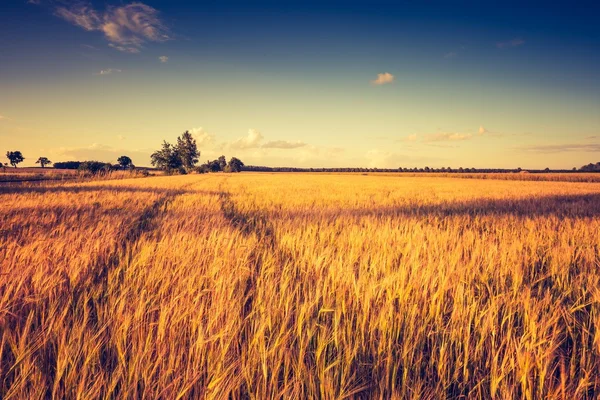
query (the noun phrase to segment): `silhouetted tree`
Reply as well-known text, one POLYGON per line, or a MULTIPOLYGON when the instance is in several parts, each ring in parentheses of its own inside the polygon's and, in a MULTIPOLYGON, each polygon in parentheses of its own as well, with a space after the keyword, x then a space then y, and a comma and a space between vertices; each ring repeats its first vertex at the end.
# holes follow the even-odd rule
POLYGON ((226 167, 226 172, 240 172, 244 164, 242 161, 235 157, 232 157, 226 167))
POLYGON ((183 165, 182 159, 176 147, 165 141, 163 141, 162 149, 158 150, 151 155, 151 164, 156 167, 160 169, 164 170, 168 172, 172 172, 175 170, 179 170, 183 165))
POLYGON ((9 160, 10 164, 11 165, 15 168, 17 168, 17 164, 21 163, 25 159, 20 151, 7 151, 6 156, 9 160))
POLYGON ((221 170, 224 171, 227 165, 227 163, 226 159, 224 155, 223 155, 219 157, 217 161, 218 161, 219 165, 221 170))
POLYGON ((80 163, 78 170, 87 173, 95 175, 98 174, 104 174, 109 172, 113 170, 114 166, 111 164, 98 161, 85 161, 80 163))
POLYGON ((40 164, 42 168, 45 168, 45 166, 51 164, 52 162, 46 157, 39 157, 37 161, 36 160, 36 164, 40 164))
POLYGON ((219 162, 218 160, 214 160, 212 161, 207 161, 206 165, 208 169, 208 171, 213 172, 217 172, 221 171, 221 167, 219 162))
POLYGON ((182 164, 187 170, 193 169, 198 160, 200 156, 200 152, 197 148, 196 140, 193 137, 189 132, 190 131, 185 131, 181 136, 177 138, 177 145, 175 146, 178 154, 180 156, 182 164))
POLYGON ((580 171, 591 172, 600 172, 600 162, 599 162, 595 164, 591 163, 581 167, 580 170, 580 171))
POLYGON ((120 156, 117 160, 118 164, 124 169, 131 168, 133 165, 132 160, 130 157, 126 156, 120 156))

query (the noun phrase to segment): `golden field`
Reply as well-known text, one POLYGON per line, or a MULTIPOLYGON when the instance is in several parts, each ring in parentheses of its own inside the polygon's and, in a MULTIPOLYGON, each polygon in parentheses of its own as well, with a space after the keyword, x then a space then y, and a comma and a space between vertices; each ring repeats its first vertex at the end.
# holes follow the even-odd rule
POLYGON ((160 177, 8 188, 0 193, 0 399, 79 398, 179 399, 362 398, 598 398, 600 387, 600 183, 468 179, 420 176, 340 174, 261 174, 244 173, 160 177))

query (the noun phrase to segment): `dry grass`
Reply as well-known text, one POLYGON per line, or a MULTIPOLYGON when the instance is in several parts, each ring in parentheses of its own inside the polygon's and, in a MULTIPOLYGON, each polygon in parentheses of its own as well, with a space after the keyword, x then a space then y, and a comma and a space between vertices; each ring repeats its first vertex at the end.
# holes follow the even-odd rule
POLYGON ((600 183, 531 182, 418 177, 298 174, 248 174, 244 173, 108 181, 19 189, 0 195, 0 397, 5 399, 66 398, 353 398, 596 398, 600 392, 600 183))

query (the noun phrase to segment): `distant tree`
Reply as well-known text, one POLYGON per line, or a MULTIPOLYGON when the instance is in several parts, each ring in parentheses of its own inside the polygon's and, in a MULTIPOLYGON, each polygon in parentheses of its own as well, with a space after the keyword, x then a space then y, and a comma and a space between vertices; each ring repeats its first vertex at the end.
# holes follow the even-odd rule
POLYGON ((200 152, 197 148, 196 140, 193 137, 189 132, 190 131, 185 131, 181 136, 177 138, 176 150, 181 160, 182 165, 188 170, 193 169, 198 160, 200 156, 200 152))
POLYGON ((9 160, 10 164, 11 165, 15 168, 17 168, 17 164, 21 163, 25 159, 20 151, 7 151, 6 156, 9 160))
POLYGON ((208 171, 211 172, 218 172, 222 170, 220 164, 218 160, 213 160, 211 161, 207 161, 206 166, 208 171))
POLYGON ((36 160, 36 164, 40 164, 42 168, 45 168, 45 166, 51 164, 52 162, 46 157, 39 157, 37 161, 36 160))
POLYGON ((113 170, 114 168, 113 164, 96 161, 85 161, 80 163, 78 170, 87 173, 95 175, 98 174, 104 174, 109 172, 113 170))
POLYGON ((227 163, 226 159, 224 155, 223 155, 219 157, 217 161, 218 161, 219 165, 221 170, 224 171, 227 165, 227 163))
POLYGON ((133 165, 132 160, 130 157, 126 156, 120 156, 117 160, 118 164, 124 169, 131 168, 133 165))
POLYGON ((67 161, 65 162, 55 162, 54 164, 54 168, 57 169, 67 169, 74 170, 78 169, 82 162, 78 161, 67 161))
POLYGON ((226 167, 226 171, 229 172, 240 172, 244 164, 242 161, 235 157, 232 157, 226 167))
POLYGON ((600 172, 600 162, 599 162, 595 164, 591 163, 581 167, 580 170, 580 171, 589 172, 600 172))
POLYGON ((168 172, 172 172, 176 170, 180 170, 183 166, 182 158, 179 153, 177 148, 171 144, 163 140, 163 144, 161 149, 154 152, 151 156, 151 164, 156 167, 163 170, 168 172))

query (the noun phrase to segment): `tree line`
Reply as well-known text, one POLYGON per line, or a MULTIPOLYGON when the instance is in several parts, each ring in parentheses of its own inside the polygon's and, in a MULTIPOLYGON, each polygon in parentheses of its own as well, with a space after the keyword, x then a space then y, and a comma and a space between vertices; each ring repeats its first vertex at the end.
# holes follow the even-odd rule
MULTIPOLYGON (((178 173, 184 174, 191 172, 201 173, 216 172, 239 172, 244 171, 267 172, 373 172, 454 173, 507 173, 524 172, 521 168, 509 169, 453 168, 449 167, 435 168, 426 167, 420 168, 416 167, 408 168, 404 167, 394 168, 309 168, 256 166, 246 165, 239 159, 233 156, 228 162, 224 155, 215 160, 208 160, 203 164, 197 166, 201 154, 197 147, 197 143, 189 131, 185 131, 177 140, 176 145, 163 141, 162 148, 151 154, 151 164, 157 168, 169 174, 178 173)), ((46 157, 39 157, 35 162, 43 168, 51 164, 57 169, 75 169, 96 174, 97 173, 118 170, 136 169, 130 156, 122 155, 117 160, 117 164, 106 163, 97 161, 69 161, 53 163, 46 157)), ((569 170, 552 170, 548 168, 536 170, 530 169, 526 172, 538 173, 551 172, 600 172, 600 161, 569 170)), ((6 156, 9 162, 0 165, 4 169, 9 165, 15 168, 25 159, 21 151, 7 151, 6 156)))

